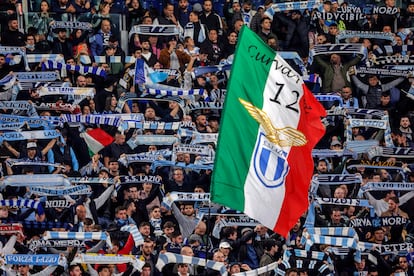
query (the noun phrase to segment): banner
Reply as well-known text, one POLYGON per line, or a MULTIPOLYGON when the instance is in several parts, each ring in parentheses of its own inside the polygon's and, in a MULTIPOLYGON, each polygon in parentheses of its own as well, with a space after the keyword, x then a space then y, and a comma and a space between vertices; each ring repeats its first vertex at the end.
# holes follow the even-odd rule
POLYGON ((17 254, 13 254, 11 255, 5 255, 5 260, 6 264, 11 265, 26 265, 47 266, 57 266, 59 263, 59 258, 60 258, 59 254, 39 254, 35 255, 17 254))
POLYGON ((162 183, 162 179, 160 176, 152 175, 139 175, 135 176, 120 176, 121 185, 122 184, 142 183, 149 183, 156 184, 160 185, 162 183))
POLYGON ((26 180, 28 179, 27 175, 11 175, 5 176, 3 181, 1 183, 2 186, 10 186, 19 187, 26 186, 30 187, 35 186, 70 186, 71 184, 67 178, 63 175, 57 174, 36 174, 30 176, 30 181, 26 180))
POLYGON ((309 0, 311 1, 307 1, 287 2, 274 4, 269 8, 265 11, 265 15, 268 17, 273 20, 273 17, 275 13, 286 11, 297 10, 312 10, 319 7, 319 6, 322 2, 319 0, 309 0))
POLYGON ((51 139, 56 138, 61 136, 60 132, 59 132, 55 130, 37 130, 33 131, 12 132, 10 132, 4 133, 0 135, 0 140, 13 141, 17 141, 35 139, 51 139))
POLYGON ((355 228, 358 227, 380 227, 397 226, 406 225, 409 221, 407 218, 398 216, 389 216, 385 217, 378 217, 372 218, 368 217, 360 218, 355 218, 350 220, 350 226, 355 228))
POLYGON ((29 244, 29 249, 35 251, 39 248, 47 248, 51 247, 54 248, 61 247, 65 248, 70 247, 82 248, 86 247, 85 241, 73 240, 45 240, 39 239, 41 240, 32 240, 29 244))
POLYGON ((366 55, 366 48, 361 44, 317 44, 319 45, 315 45, 311 52, 313 56, 317 55, 328 54, 353 54, 351 55, 357 54, 366 55))
POLYGON ((150 35, 157 36, 166 36, 179 35, 180 31, 178 27, 173 25, 134 25, 131 29, 129 33, 129 38, 131 38, 134 34, 145 35, 152 36, 150 35))
POLYGON ((66 187, 57 186, 55 187, 41 187, 33 186, 29 187, 29 191, 31 194, 35 194, 41 196, 54 196, 75 195, 87 195, 92 193, 91 189, 89 186, 85 185, 76 185, 78 186, 66 187))
POLYGON ((92 99, 95 95, 95 89, 93 88, 73 87, 59 87, 43 86, 42 88, 38 90, 39 94, 39 96, 58 95, 67 95, 76 96, 74 95, 80 96, 91 97, 92 99))
POLYGON ((53 29, 59 28, 68 29, 75 29, 88 30, 92 30, 92 24, 88 22, 72 21, 52 21, 50 25, 49 26, 53 29))
POLYGON ((160 271, 162 271, 162 269, 166 264, 173 263, 181 263, 192 264, 200 266, 204 266, 211 269, 219 271, 221 276, 226 276, 228 275, 227 270, 225 264, 221 262, 217 262, 200 258, 195 257, 176 254, 166 252, 168 253, 160 253, 156 264, 156 268, 160 271))
POLYGON ((0 104, 0 109, 4 109, 11 110, 9 109, 16 110, 27 110, 31 108, 32 106, 32 104, 27 101, 1 101, 0 104))

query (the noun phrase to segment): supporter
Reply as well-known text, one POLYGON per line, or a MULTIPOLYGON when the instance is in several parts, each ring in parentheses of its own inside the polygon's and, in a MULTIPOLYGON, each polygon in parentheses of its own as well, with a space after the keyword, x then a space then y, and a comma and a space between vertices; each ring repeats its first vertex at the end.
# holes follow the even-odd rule
POLYGON ((181 27, 182 27, 186 26, 190 19, 190 16, 191 10, 189 6, 189 1, 187 0, 182 0, 178 1, 178 6, 174 9, 174 13, 175 17, 178 21, 181 27))
POLYGON ((350 84, 346 76, 348 69, 356 64, 361 60, 361 56, 358 56, 349 61, 345 63, 342 63, 342 59, 340 55, 336 54, 331 54, 330 56, 329 63, 323 59, 320 55, 315 56, 315 62, 321 67, 322 77, 322 92, 326 93, 338 91, 344 87, 345 85, 350 86, 350 84))
POLYGON ((70 8, 74 8, 73 9, 72 13, 79 15, 90 12, 92 7, 90 0, 73 0, 72 2, 71 0, 70 8))
POLYGON ((260 22, 260 30, 258 33, 258 35, 264 40, 262 41, 266 41, 271 37, 275 37, 277 40, 277 36, 273 33, 272 34, 271 27, 272 21, 271 19, 267 17, 263 17, 260 22))
POLYGON ((263 6, 264 9, 258 9, 257 13, 255 14, 251 20, 250 25, 250 29, 251 29, 256 33, 258 33, 260 30, 260 23, 262 20, 262 18, 266 17, 265 11, 266 11, 270 8, 273 3, 273 1, 269 0, 265 0, 263 6))
MULTIPOLYGON (((398 197, 394 196, 395 197, 390 197, 388 200, 388 207, 387 211, 386 211, 381 214, 381 217, 387 217, 391 216, 405 218, 403 219, 408 219, 408 214, 403 211, 399 208, 399 204, 400 204, 398 197)), ((396 226, 387 227, 387 231, 390 239, 389 240, 393 243, 397 243, 401 242, 405 239, 405 235, 402 235, 403 227, 404 226, 398 225, 396 226)))
POLYGON ((6 29, 2 30, 1 39, 1 45, 4 46, 24 46, 25 44, 24 39, 24 35, 23 33, 19 31, 19 27, 17 18, 13 16, 10 16, 8 20, 8 24, 6 29))
POLYGON ((414 273, 412 267, 410 266, 406 256, 399 256, 397 260, 399 265, 402 269, 404 273, 408 276, 410 276, 414 275, 414 273))
POLYGON ((103 54, 104 52, 104 47, 108 45, 109 45, 109 38, 112 34, 111 29, 111 22, 108 18, 103 18, 100 22, 100 28, 96 33, 96 34, 91 37, 89 41, 90 42, 91 52, 92 56, 99 56, 103 54))
POLYGON ((406 137, 409 142, 413 142, 413 132, 411 128, 411 124, 410 119, 408 116, 403 116, 400 118, 399 129, 402 133, 406 135, 406 137))
POLYGON ((370 75, 368 78, 368 84, 363 83, 357 76, 353 75, 352 78, 353 81, 358 88, 361 94, 362 102, 362 106, 366 108, 373 108, 377 107, 380 103, 381 94, 386 91, 388 91, 399 84, 404 81, 404 78, 400 77, 388 83, 382 84, 379 83, 379 78, 375 75, 370 75))
POLYGON ((224 2, 223 11, 224 17, 226 21, 227 26, 234 26, 234 23, 238 20, 243 20, 242 18, 241 7, 241 3, 237 0, 229 0, 224 2))
POLYGON ((358 100, 353 93, 352 88, 349 86, 344 86, 341 90, 341 97, 343 102, 343 106, 349 108, 359 108, 359 105, 358 100))
POLYGON ((206 39, 208 35, 207 32, 207 27, 199 21, 199 15, 197 12, 193 11, 191 13, 190 11, 189 22, 185 25, 183 26, 184 30, 183 37, 190 37, 193 41, 195 45, 199 47, 206 39))
POLYGON ((223 35, 223 27, 221 19, 219 15, 213 11, 213 2, 210 0, 204 0, 203 3, 203 11, 200 15, 200 19, 201 23, 206 25, 208 30, 211 31, 211 30, 215 30, 218 35, 219 36, 223 35))
MULTIPOLYGON (((260 267, 268 265, 278 260, 277 256, 278 257, 277 253, 279 249, 279 247, 276 241, 272 239, 268 239, 264 241, 264 253, 261 258, 260 261, 260 267)), ((270 276, 272 272, 267 272, 262 275, 264 276, 270 276)))
POLYGON ((286 38, 284 42, 285 46, 285 50, 294 51, 298 53, 300 57, 307 57, 309 50, 309 40, 308 35, 309 28, 306 23, 301 12, 298 10, 294 10, 290 13, 290 17, 282 15, 277 19, 281 20, 286 26, 287 24, 288 32, 286 38))
POLYGON ((43 36, 46 37, 49 31, 49 26, 53 19, 49 14, 50 10, 50 5, 48 1, 44 0, 40 2, 40 14, 36 13, 34 13, 32 20, 32 24, 34 28, 36 28, 38 34, 43 36))

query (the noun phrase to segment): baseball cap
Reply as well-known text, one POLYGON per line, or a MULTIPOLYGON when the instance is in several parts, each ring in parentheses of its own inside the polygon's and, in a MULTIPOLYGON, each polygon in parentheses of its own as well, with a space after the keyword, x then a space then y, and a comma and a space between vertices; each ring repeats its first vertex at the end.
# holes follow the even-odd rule
POLYGON ((27 144, 27 149, 33 148, 37 148, 37 144, 34 142, 30 142, 28 143, 27 144))
POLYGON ((343 145, 337 140, 333 140, 335 141, 332 141, 330 145, 332 146, 339 145, 343 145))
POLYGON ((232 248, 228 242, 222 242, 219 244, 219 248, 227 248, 232 249, 232 248))
POLYGON ((201 239, 200 235, 196 234, 191 234, 189 237, 188 241, 190 242, 188 243, 192 243, 197 241, 201 243, 202 243, 202 239, 201 239))
POLYGON ((241 234, 242 236, 248 232, 254 231, 250 228, 246 227, 241 230, 241 234))

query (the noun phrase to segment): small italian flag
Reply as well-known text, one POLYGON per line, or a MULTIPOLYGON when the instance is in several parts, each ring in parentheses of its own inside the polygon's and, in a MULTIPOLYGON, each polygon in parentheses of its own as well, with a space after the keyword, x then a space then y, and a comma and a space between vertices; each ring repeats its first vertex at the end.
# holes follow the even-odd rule
POLYGON ((295 71, 249 28, 243 27, 239 39, 226 96, 218 141, 211 189, 212 201, 243 212, 281 235, 286 236, 288 232, 308 207, 308 189, 313 171, 312 149, 324 134, 325 130, 320 118, 326 116, 326 112, 305 85, 300 75, 295 71))
POLYGON ((114 141, 114 138, 103 130, 99 128, 96 128, 80 134, 80 137, 84 139, 90 151, 94 154, 98 153, 101 150, 106 146, 110 144, 114 141))

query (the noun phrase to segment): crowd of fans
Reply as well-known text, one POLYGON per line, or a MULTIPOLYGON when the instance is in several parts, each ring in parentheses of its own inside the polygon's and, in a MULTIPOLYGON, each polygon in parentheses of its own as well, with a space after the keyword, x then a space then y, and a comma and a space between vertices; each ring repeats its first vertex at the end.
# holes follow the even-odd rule
POLYGON ((276 270, 270 269, 262 275, 414 275, 412 259, 414 227, 410 221, 414 215, 414 192, 402 184, 414 182, 413 134, 412 130, 414 90, 411 86, 413 69, 410 58, 413 50, 414 2, 410 1, 397 8, 394 0, 376 4, 386 8, 374 14, 375 4, 358 10, 346 1, 324 1, 306 9, 282 9, 271 15, 267 11, 274 3, 268 0, 255 7, 250 0, 225 0, 222 11, 214 11, 214 1, 164 3, 162 11, 136 0, 75 0, 31 1, 1 0, 0 97, 6 103, 25 101, 34 106, 35 112, 1 106, 1 125, 0 170, 3 181, 0 208, 1 256, 13 254, 61 254, 60 264, 49 266, 1 261, 1 269, 8 275, 116 275, 219 275, 224 272, 185 261, 158 267, 159 256, 166 252, 224 263, 228 274, 250 271, 278 262, 276 270), (216 142, 229 72, 222 67, 231 64, 240 30, 245 25, 250 28, 274 50, 296 52, 300 60, 287 60, 307 80, 306 84, 318 96, 329 96, 323 103, 327 110, 326 134, 315 150, 315 174, 310 199, 312 208, 301 217, 285 238, 256 222, 252 222, 236 211, 196 198, 209 194, 216 142), (111 244, 90 239, 68 247, 56 241, 56 246, 34 246, 40 240, 44 241, 46 232, 98 232, 110 235, 111 244), (353 241, 370 243, 378 246, 364 250, 337 242, 315 242, 311 229, 354 229, 353 241), (77 194, 45 195, 34 191, 32 181, 62 181, 62 174, 74 184, 88 184, 88 192, 77 194), (23 71, 46 72, 57 68, 45 67, 50 57, 56 65, 56 54, 61 56, 67 69, 60 67, 55 81, 49 82, 39 78, 28 87, 4 80, 23 71), (137 266, 120 263, 87 264, 76 261, 80 253, 93 253, 137 256, 142 263, 137 266), (156 127, 129 125, 125 128, 103 121, 63 121, 64 114, 119 118, 151 123, 156 127), (56 130, 59 137, 30 139, 7 139, 6 132, 56 130), (50 87, 72 87, 95 93, 82 98, 44 93, 50 87), (365 51, 341 52, 338 47, 320 54, 315 53, 320 45, 358 43, 365 51), (138 60, 143 60, 147 81, 160 90, 159 95, 148 94, 144 83, 139 82, 138 60), (367 125, 357 126, 350 123, 353 119, 375 120, 376 113, 388 126, 378 129, 367 125), (102 148, 93 150, 84 137, 97 129, 101 130, 95 140, 110 139, 102 148), (323 185, 323 176, 335 175, 351 175, 358 179, 350 184, 337 179, 333 185, 323 185), (135 28, 140 25, 171 26, 177 31, 167 34, 160 30, 147 34, 135 28), (329 19, 317 14, 349 14, 363 14, 358 20, 329 19), (9 202, 28 198, 42 203, 40 209, 9 202), (405 223, 375 225, 366 223, 389 216, 405 223), (376 69, 387 69, 377 74, 360 74, 357 70, 368 65, 376 69), (175 90, 203 92, 173 97, 161 91, 175 90), (368 189, 371 183, 395 183, 392 189, 368 189), (122 227, 136 225, 142 242, 136 242, 132 231, 122 227), (354 36, 340 42, 339 35, 346 31, 357 31, 354 36), (400 76, 393 76, 391 66, 405 66, 400 76), (124 17, 128 29, 123 30, 113 15, 124 17), (129 31, 128 48, 122 48, 123 31, 129 31), (94 71, 82 72, 75 65, 102 70, 103 74, 94 71), (70 20, 91 24, 87 25, 62 24, 70 20), (2 46, 18 47, 25 51, 17 53, 2 46), (31 125, 29 119, 43 120, 45 124, 31 125), (179 128, 168 128, 164 123, 181 123, 179 128), (381 154, 369 155, 371 149, 383 149, 381 154), (41 58, 24 62, 30 54, 41 58), (24 122, 13 130, 10 122, 24 122), (393 56, 384 63, 379 62, 383 56, 393 56), (22 10, 30 10, 29 16, 22 14, 22 10), (323 253, 319 259, 311 252, 323 253), (322 81, 311 81, 309 75, 322 81))

